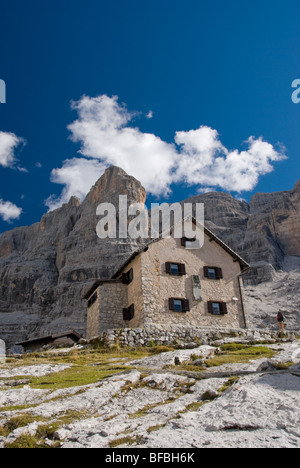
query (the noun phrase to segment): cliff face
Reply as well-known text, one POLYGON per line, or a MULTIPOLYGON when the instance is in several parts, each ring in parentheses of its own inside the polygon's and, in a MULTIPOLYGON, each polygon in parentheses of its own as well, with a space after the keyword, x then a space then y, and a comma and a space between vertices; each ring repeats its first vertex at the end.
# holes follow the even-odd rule
POLYGON ((269 264, 276 269, 282 268, 286 256, 300 256, 300 181, 298 181, 293 190, 268 194, 259 193, 251 197, 250 204, 234 199, 230 194, 216 193, 211 193, 190 198, 186 202, 191 201, 205 204, 205 221, 207 226, 254 267, 252 271, 261 276, 262 280, 269 279, 270 271, 269 264))
MULTIPOLYGON (((86 303, 82 299, 83 292, 92 281, 99 278, 109 278, 132 253, 140 247, 142 241, 129 239, 102 240, 98 238, 95 230, 97 222, 96 209, 99 203, 109 202, 118 207, 118 195, 128 195, 128 204, 145 202, 146 192, 139 182, 121 169, 111 166, 92 188, 82 204, 75 196, 64 206, 43 216, 40 222, 28 227, 22 227, 3 233, 0 239, 0 337, 6 341, 8 346, 24 339, 68 329, 75 329, 80 333, 85 334, 86 303)), ((281 268, 287 256, 300 256, 300 181, 292 191, 272 194, 257 194, 251 200, 250 204, 234 199, 231 195, 222 193, 211 193, 190 198, 186 202, 200 202, 205 204, 206 225, 250 263, 254 265, 252 281, 269 280, 272 275, 273 268, 281 268)))
POLYGON ((9 345, 27 338, 62 330, 75 329, 84 335, 86 306, 82 298, 83 292, 92 281, 100 277, 108 279, 138 246, 137 241, 127 240, 99 240, 95 230, 97 222, 96 209, 99 203, 110 202, 118 206, 118 196, 124 194, 128 195, 128 203, 145 202, 146 192, 137 180, 129 176, 121 169, 113 167, 107 170, 91 190, 82 204, 73 196, 69 203, 58 209, 43 216, 40 222, 28 227, 22 227, 3 233, 0 239, 0 335, 9 345))

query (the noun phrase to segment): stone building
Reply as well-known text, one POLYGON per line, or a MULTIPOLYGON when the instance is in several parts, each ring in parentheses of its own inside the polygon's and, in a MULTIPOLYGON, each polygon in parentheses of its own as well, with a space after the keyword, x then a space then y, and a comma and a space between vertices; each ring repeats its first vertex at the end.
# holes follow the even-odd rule
POLYGON ((195 229, 204 229, 204 243, 201 249, 198 242, 186 238, 178 239, 173 236, 153 240, 147 247, 133 254, 111 280, 97 280, 83 297, 87 300, 87 327, 86 334, 87 340, 110 329, 131 328, 142 328, 152 325, 182 325, 194 327, 239 328, 247 328, 246 314, 243 293, 242 273, 248 269, 249 265, 236 253, 208 229, 198 225, 194 219, 195 229))

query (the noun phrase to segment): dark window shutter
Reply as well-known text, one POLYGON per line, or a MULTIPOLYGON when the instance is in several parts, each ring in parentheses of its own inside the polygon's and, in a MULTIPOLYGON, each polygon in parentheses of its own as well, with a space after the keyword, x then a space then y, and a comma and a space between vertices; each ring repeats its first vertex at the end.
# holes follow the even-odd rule
POLYGON ((169 310, 170 310, 174 311, 175 309, 174 298, 170 298, 169 301, 169 310))
POLYGON ((130 284, 133 280, 133 269, 130 269, 128 273, 127 272, 128 278, 128 284, 130 284))
POLYGON ((135 307, 134 309, 134 304, 132 304, 129 308, 129 315, 128 313, 129 317, 129 320, 132 320, 134 317, 135 307))
POLYGON ((133 319, 134 317, 134 305, 129 306, 131 307, 125 308, 123 310, 123 320, 125 321, 129 321, 133 319))
POLYGON ((205 278, 209 278, 209 269, 206 265, 204 268, 204 276, 205 278))
POLYGON ((123 274, 122 277, 122 283, 128 285, 133 281, 133 269, 130 269, 128 272, 123 274))
POLYGON ((123 308, 123 319, 124 321, 128 321, 129 320, 128 316, 129 318, 129 313, 128 308, 123 308))
POLYGON ((179 275, 184 276, 186 273, 186 269, 185 264, 179 264, 179 275))
POLYGON ((183 307, 183 312, 186 312, 190 311, 190 307, 189 300, 184 300, 182 301, 183 307))
POLYGON ((220 306, 221 314, 224 315, 228 314, 227 305, 226 303, 220 303, 220 306))
POLYGON ((208 303, 208 313, 213 314, 213 304, 210 300, 208 303))
POLYGON ((166 272, 166 273, 171 274, 171 264, 170 262, 166 262, 165 266, 166 272))
POLYGON ((94 293, 90 299, 88 301, 88 307, 91 307, 97 299, 98 296, 97 293, 98 292, 94 293))
POLYGON ((223 279, 223 273, 221 268, 215 268, 216 272, 216 279, 223 279))

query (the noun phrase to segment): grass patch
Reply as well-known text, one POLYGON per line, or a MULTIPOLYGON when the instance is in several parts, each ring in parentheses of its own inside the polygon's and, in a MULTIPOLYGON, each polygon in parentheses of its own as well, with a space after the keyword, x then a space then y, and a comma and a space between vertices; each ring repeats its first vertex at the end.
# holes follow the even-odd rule
POLYGON ((63 371, 45 376, 33 378, 31 382, 31 387, 38 389, 49 389, 54 390, 78 386, 82 386, 95 383, 113 375, 118 372, 127 370, 129 367, 112 367, 108 365, 104 368, 91 367, 87 365, 76 365, 63 371))
POLYGON ((39 444, 39 440, 34 436, 32 436, 28 434, 23 434, 14 441, 10 443, 6 443, 4 446, 5 448, 10 449, 18 448, 25 449, 40 448, 44 448, 40 445, 39 444))
POLYGON ((159 424, 161 425, 152 426, 147 429, 147 433, 149 433, 149 434, 153 432, 155 432, 165 427, 167 425, 165 424, 159 424))
POLYGON ((151 355, 161 354, 162 353, 175 351, 175 348, 171 347, 172 346, 156 345, 158 346, 154 346, 147 348, 148 353, 151 355))
POLYGON ((154 404, 149 404, 147 405, 143 408, 134 413, 132 413, 128 415, 130 419, 136 419, 141 418, 147 415, 152 409, 172 403, 178 398, 182 395, 178 395, 177 397, 172 397, 165 401, 154 404))
POLYGON ((221 386, 218 390, 219 393, 223 393, 224 392, 237 382, 239 379, 239 377, 237 376, 233 376, 235 377, 231 377, 222 387, 221 386))
POLYGON ((184 413, 191 412, 195 412, 201 407, 205 404, 205 401, 200 401, 202 402, 194 402, 187 405, 184 411, 180 412, 183 414, 184 413))
POLYGON ((224 364, 240 363, 247 362, 251 360, 259 359, 264 358, 270 358, 274 356, 275 352, 268 347, 260 346, 250 346, 233 343, 231 344, 226 344, 221 347, 221 354, 204 362, 207 367, 213 367, 220 366, 224 364))
POLYGON ((16 429, 22 427, 24 427, 34 422, 39 421, 45 421, 44 418, 28 414, 23 414, 13 417, 9 420, 2 426, 0 428, 0 435, 5 437, 7 436, 16 429))
POLYGON ((141 442, 142 438, 143 437, 135 437, 127 436, 122 438, 109 442, 111 443, 109 445, 111 449, 119 446, 122 445, 131 445, 129 446, 136 444, 138 445, 141 442))
POLYGON ((292 362, 285 362, 283 363, 273 363, 273 367, 274 365, 275 369, 280 370, 286 370, 288 369, 293 365, 295 364, 292 362))
MULTIPOLYGON (((122 348, 116 347, 112 349, 104 346, 100 343, 95 343, 90 347, 82 349, 75 349, 67 354, 53 354, 46 352, 27 354, 23 355, 18 361, 18 366, 37 365, 45 363, 53 365, 62 364, 72 364, 71 367, 60 372, 41 377, 27 377, 28 383, 32 388, 56 390, 76 386, 82 386, 98 382, 117 373, 131 369, 130 364, 126 366, 124 362, 138 359, 160 353, 174 350, 174 348, 161 346, 133 348, 127 347, 122 348)), ((21 379, 18 375, 15 379, 21 379)), ((14 369, 17 367, 12 365, 14 369)))
MULTIPOLYGON (((37 429, 35 435, 32 435, 24 433, 13 441, 5 444, 5 448, 56 448, 60 446, 60 442, 56 441, 55 432, 64 425, 68 425, 75 421, 79 420, 86 416, 86 411, 76 411, 68 410, 60 417, 57 420, 47 424, 40 424, 37 429), (46 438, 52 442, 50 446, 46 442, 46 438)), ((35 415, 24 414, 12 418, 4 424, 4 426, 0 427, 0 436, 6 437, 17 428, 21 427, 25 427, 30 424, 37 421, 46 422, 46 419, 35 415)))

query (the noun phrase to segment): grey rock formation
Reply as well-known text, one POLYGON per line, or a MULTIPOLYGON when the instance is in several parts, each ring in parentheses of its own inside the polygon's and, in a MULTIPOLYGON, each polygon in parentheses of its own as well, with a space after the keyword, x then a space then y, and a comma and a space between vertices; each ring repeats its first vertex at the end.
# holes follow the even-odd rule
POLYGON ((96 232, 96 209, 99 203, 110 202, 117 206, 119 194, 128 195, 128 203, 145 202, 146 192, 139 182, 119 168, 110 167, 92 188, 83 203, 74 197, 62 207, 43 216, 40 222, 28 227, 21 227, 2 234, 0 241, 0 335, 9 346, 21 340, 65 329, 75 329, 80 333, 85 334, 85 321, 86 305, 82 298, 82 293, 91 282, 99 278, 109 278, 115 271, 139 245, 136 241, 115 239, 107 241, 98 238, 96 232))
MULTIPOLYGON (((28 227, 22 227, 3 233, 0 239, 0 337, 6 341, 8 348, 16 342, 42 335, 57 332, 63 329, 74 329, 80 333, 85 334, 86 303, 82 299, 82 294, 95 279, 111 277, 124 261, 146 241, 127 239, 102 240, 97 237, 96 230, 97 219, 96 208, 100 203, 108 202, 113 203, 118 209, 119 195, 127 195, 129 203, 145 203, 146 192, 139 182, 119 168, 111 166, 91 189, 85 200, 81 203, 76 197, 72 197, 68 204, 43 216, 40 222, 28 227)), ((254 266, 247 281, 250 284, 273 279, 276 269, 283 268, 286 258, 300 255, 300 181, 292 191, 272 194, 257 194, 251 200, 250 204, 240 201, 225 193, 210 193, 189 198, 186 202, 200 202, 205 204, 205 216, 207 226, 243 257, 254 266)))
POLYGON ((205 219, 207 226, 247 261, 251 264, 252 268, 248 278, 249 283, 258 283, 264 281, 272 281, 275 271, 283 267, 286 257, 295 256, 300 256, 300 181, 298 181, 293 190, 268 194, 258 193, 251 198, 249 205, 232 197, 231 195, 222 193, 210 193, 193 197, 184 202, 192 202, 205 203, 205 219))
MULTIPOLYGON (((300 414, 299 339, 291 343, 276 343, 266 346, 276 353, 271 359, 252 359, 248 362, 231 362, 208 368, 199 374, 170 367, 162 369, 164 365, 172 362, 171 358, 178 357, 188 364, 191 358, 185 351, 175 351, 137 360, 124 363, 124 358, 116 354, 110 359, 112 372, 130 364, 134 368, 103 379, 99 369, 98 381, 79 385, 71 381, 67 388, 33 388, 28 378, 58 373, 65 369, 74 373, 73 364, 53 365, 38 362, 33 366, 29 364, 9 363, 5 369, 0 369, 1 384, 0 401, 0 428, 12 428, 0 438, 0 448, 5 448, 10 443, 20 443, 19 436, 30 435, 51 447, 59 441, 61 448, 114 448, 121 449, 146 448, 181 448, 185 449, 208 448, 300 448, 299 418, 300 414), (14 417, 23 417, 24 424, 16 428, 10 423, 14 417), (51 438, 47 438, 50 422, 56 428, 51 438), (71 423, 64 418, 68 412, 75 415, 71 423), (12 386, 11 375, 18 379, 18 386, 12 386), (20 412, 20 404, 26 408, 20 412), (289 367, 292 360, 295 364, 289 367)), ((196 353, 209 359, 212 350, 207 347, 199 347, 196 353)), ((81 365, 87 368, 91 365, 86 355, 81 354, 83 361, 81 365)), ((77 346, 73 351, 81 352, 77 346)), ((60 355, 65 357, 65 349, 60 355)))

